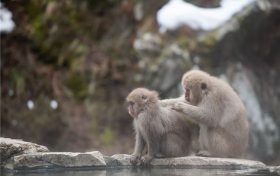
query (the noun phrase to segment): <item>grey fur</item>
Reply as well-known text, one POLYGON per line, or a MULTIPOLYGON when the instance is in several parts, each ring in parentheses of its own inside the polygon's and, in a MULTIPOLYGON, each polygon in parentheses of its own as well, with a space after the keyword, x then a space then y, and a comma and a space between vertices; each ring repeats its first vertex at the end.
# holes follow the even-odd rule
POLYGON ((189 154, 191 142, 191 136, 189 128, 187 124, 182 117, 182 115, 169 107, 164 107, 160 102, 155 92, 144 88, 138 88, 133 91, 128 95, 127 100, 128 102, 133 103, 133 107, 140 109, 142 110, 140 111, 136 109, 133 110, 139 114, 131 114, 134 119, 133 123, 136 134, 135 147, 133 155, 132 164, 137 164, 139 160, 143 164, 147 164, 156 156, 162 155, 165 157, 171 157, 184 156, 189 154), (147 150, 147 154, 143 152, 146 146, 147 150), (146 99, 141 99, 142 95, 148 98, 146 99))
POLYGON ((227 83, 202 71, 193 70, 188 72, 183 76, 182 83, 185 89, 189 89, 191 94, 189 95, 185 95, 185 97, 191 97, 189 104, 178 101, 174 103, 174 99, 168 103, 173 105, 173 109, 184 114, 184 117, 198 123, 200 127, 200 134, 199 138, 200 148, 198 155, 206 156, 225 157, 242 157, 244 154, 248 145, 249 125, 245 108, 239 97, 227 83))

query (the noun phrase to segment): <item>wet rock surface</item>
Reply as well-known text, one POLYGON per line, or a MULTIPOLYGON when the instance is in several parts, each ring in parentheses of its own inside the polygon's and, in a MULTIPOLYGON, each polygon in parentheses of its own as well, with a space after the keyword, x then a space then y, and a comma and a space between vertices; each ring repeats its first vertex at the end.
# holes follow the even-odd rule
MULTIPOLYGON (((77 152, 49 152, 47 148, 33 143, 26 142, 19 140, 15 140, 11 139, 1 138, 1 153, 4 156, 8 156, 8 153, 10 158, 7 162, 3 164, 4 168, 11 170, 45 169, 58 168, 77 168, 100 167, 115 167, 132 166, 130 162, 132 156, 128 154, 117 154, 110 156, 106 156, 102 154, 98 151, 87 152, 83 153, 77 152), (15 156, 12 151, 17 151, 14 149, 19 149, 15 156)), ((225 168, 229 169, 242 168, 265 168, 266 166, 261 162, 241 159, 219 158, 211 158, 191 156, 186 157, 170 158, 166 158, 154 159, 151 164, 151 166, 157 167, 157 166, 161 167, 174 168, 181 167, 186 168, 190 167, 195 168, 225 168)))
POLYGON ((96 151, 92 151, 94 152, 79 153, 69 152, 51 152, 39 153, 25 154, 13 157, 5 166, 8 169, 22 170, 27 169, 37 169, 58 168, 66 168, 87 167, 95 167, 106 166, 103 156, 100 152, 96 151))
MULTIPOLYGON (((267 166, 263 163, 258 161, 247 160, 243 159, 221 158, 200 157, 196 156, 185 156, 187 157, 166 158, 154 159, 151 163, 152 166, 157 167, 178 168, 215 168, 232 169, 253 168, 264 168, 267 166)), ((110 157, 119 162, 121 166, 129 166, 131 165, 130 161, 131 157, 131 155, 125 154, 116 154, 110 157)))
MULTIPOLYGON (((117 154, 110 156, 104 155, 98 151, 86 152, 49 152, 46 147, 31 143, 25 142, 20 140, 4 139, 1 138, 1 144, 3 145, 4 141, 9 141, 13 147, 15 144, 19 149, 28 146, 31 148, 25 148, 26 150, 20 154, 14 155, 11 154, 9 159, 4 163, 1 166, 5 172, 13 175, 13 173, 32 172, 36 171, 37 173, 59 170, 68 170, 72 172, 71 170, 79 171, 105 171, 111 172, 116 169, 122 173, 131 173, 132 171, 126 169, 135 169, 145 172, 145 167, 139 165, 137 166, 132 166, 130 161, 132 156, 128 154, 117 154)), ((199 172, 205 172, 209 170, 227 173, 239 172, 242 173, 257 173, 262 172, 267 173, 280 174, 280 166, 267 166, 263 163, 259 161, 248 160, 244 159, 199 157, 195 156, 185 156, 187 157, 167 158, 158 158, 153 160, 148 168, 153 168, 153 171, 149 171, 148 173, 162 173, 171 172, 169 169, 186 169, 191 173, 196 170, 199 172)), ((1 150, 1 154, 10 152, 10 147, 2 147, 1 150)), ((176 170, 172 170, 172 172, 176 172, 176 170)), ((74 172, 74 175, 79 173, 74 172)), ((93 173, 90 172, 89 175, 93 173)))
POLYGON ((2 138, 1 136, 0 141, 0 150, 1 160, 1 164, 5 162, 10 158, 16 155, 32 153, 39 152, 45 152, 49 151, 47 147, 33 143, 20 140, 7 138, 2 138))
MULTIPOLYGON (((13 170, 45 169, 64 168, 90 168, 88 167, 97 168, 110 168, 119 167, 119 168, 132 166, 130 162, 131 155, 125 154, 116 154, 112 156, 103 156, 98 150, 93 152, 80 153, 64 152, 49 152, 41 153, 23 154, 18 156, 14 156, 5 166, 6 169, 13 170)), ((263 169, 267 166, 261 162, 257 161, 247 160, 242 159, 220 158, 211 158, 192 156, 186 156, 186 157, 154 159, 151 163, 151 167, 176 168, 185 168, 226 169, 248 169, 252 168, 259 169, 263 169)))

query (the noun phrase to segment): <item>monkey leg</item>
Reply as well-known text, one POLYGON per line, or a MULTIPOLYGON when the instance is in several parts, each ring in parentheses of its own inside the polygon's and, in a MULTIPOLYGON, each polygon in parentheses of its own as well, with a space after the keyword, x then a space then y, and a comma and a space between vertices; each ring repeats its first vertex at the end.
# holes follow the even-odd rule
POLYGON ((173 157, 184 156, 188 154, 189 152, 189 145, 190 141, 186 141, 181 137, 178 134, 172 133, 166 135, 166 139, 162 142, 161 149, 161 153, 166 157, 173 157))
POLYGON ((210 157, 213 155, 208 151, 207 150, 208 148, 206 142, 207 144, 208 140, 204 138, 204 136, 200 134, 199 141, 200 148, 199 150, 195 155, 197 156, 210 157))
POLYGON ((141 156, 142 156, 148 153, 148 150, 146 144, 141 154, 141 156))
POLYGON ((208 151, 215 157, 229 157, 233 156, 235 151, 234 146, 234 145, 231 141, 231 137, 225 132, 220 131, 222 130, 215 130, 208 134, 208 140, 207 151, 208 151))
POLYGON ((139 131, 136 131, 136 135, 135 146, 134 151, 132 155, 132 159, 131 157, 130 161, 132 165, 137 165, 139 163, 141 156, 142 156, 144 151, 146 151, 146 143, 143 138, 141 134, 140 135, 139 131))
POLYGON ((146 166, 149 165, 152 160, 156 155, 158 152, 159 154, 160 141, 159 137, 154 133, 150 133, 148 136, 147 145, 146 144, 147 148, 147 154, 141 157, 140 163, 142 166, 146 166))

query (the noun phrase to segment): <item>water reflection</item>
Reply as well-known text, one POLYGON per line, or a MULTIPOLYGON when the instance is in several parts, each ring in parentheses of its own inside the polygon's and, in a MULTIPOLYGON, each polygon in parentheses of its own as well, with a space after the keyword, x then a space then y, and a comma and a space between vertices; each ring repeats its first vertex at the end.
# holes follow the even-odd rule
POLYGON ((69 171, 62 171, 40 172, 27 172, 9 173, 5 173, 4 176, 242 176, 272 176, 276 176, 279 174, 274 174, 264 170, 265 171, 258 171, 253 169, 247 170, 217 170, 211 169, 207 170, 203 169, 163 169, 155 168, 153 169, 117 169, 103 170, 69 171))

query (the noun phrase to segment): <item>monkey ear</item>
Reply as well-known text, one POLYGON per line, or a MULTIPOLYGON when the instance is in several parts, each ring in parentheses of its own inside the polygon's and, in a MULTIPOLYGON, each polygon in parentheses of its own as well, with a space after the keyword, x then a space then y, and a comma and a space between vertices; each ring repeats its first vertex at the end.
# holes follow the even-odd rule
POLYGON ((207 88, 207 84, 203 82, 201 84, 201 89, 204 90, 207 88))
POLYGON ((152 91, 152 93, 155 97, 159 98, 157 97, 159 96, 157 91, 152 91))
POLYGON ((181 80, 181 84, 184 88, 185 86, 185 82, 186 74, 184 74, 181 80))

